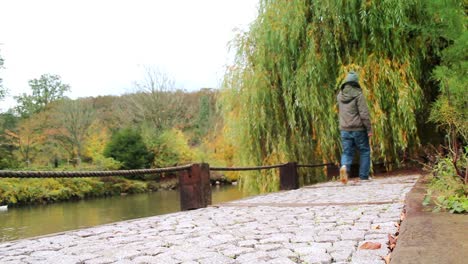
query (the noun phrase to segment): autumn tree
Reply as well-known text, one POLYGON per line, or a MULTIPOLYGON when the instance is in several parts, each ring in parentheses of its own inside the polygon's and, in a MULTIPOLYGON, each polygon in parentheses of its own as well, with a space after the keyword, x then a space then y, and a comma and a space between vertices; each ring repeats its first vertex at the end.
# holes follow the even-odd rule
POLYGON ((5 134, 6 142, 11 145, 15 147, 15 152, 26 165, 26 166, 30 166, 36 156, 40 154, 41 150, 40 146, 43 144, 46 138, 41 129, 44 120, 42 115, 38 115, 34 118, 22 119, 17 125, 14 129, 10 130, 9 129, 5 130, 5 134))
POLYGON ((59 100, 64 98, 65 93, 70 90, 70 86, 63 83, 59 75, 48 74, 44 74, 38 79, 33 79, 28 82, 33 93, 29 95, 24 93, 19 96, 14 96, 18 104, 16 110, 22 117, 27 117, 44 109, 48 105, 52 102, 59 100))
MULTIPOLYGON (((239 156, 243 163, 253 165, 291 161, 305 163, 338 161, 340 149, 336 100, 339 85, 350 70, 358 72, 364 95, 369 103, 373 133, 373 158, 389 163, 399 163, 403 152, 414 150, 419 145, 417 114, 428 109, 428 104, 423 104, 423 93, 433 90, 428 84, 430 73, 438 61, 438 37, 427 32, 434 32, 431 21, 439 17, 427 15, 427 3, 434 1, 412 0, 372 1, 354 0, 346 1, 336 0, 314 1, 309 0, 291 1, 274 1, 260 0, 258 17, 252 24, 249 32, 240 34, 233 43, 238 53, 234 64, 229 70, 225 78, 224 108, 226 123, 234 132, 232 141, 238 143, 240 150, 239 156)), ((255 191, 274 190, 275 175, 265 176, 246 177, 246 186, 255 191)))
POLYGON ((136 123, 146 123, 156 131, 162 131, 173 126, 175 119, 176 121, 183 111, 179 111, 183 106, 181 102, 181 91, 175 90, 175 81, 165 73, 156 69, 145 67, 145 76, 143 80, 135 83, 136 89, 134 94, 126 96, 120 105, 120 115, 126 124, 136 123))
POLYGON ((89 129, 89 134, 85 143, 84 148, 84 155, 92 159, 92 163, 100 170, 105 169, 115 170, 120 168, 121 164, 117 161, 112 158, 104 157, 104 151, 106 146, 109 142, 111 138, 111 133, 108 127, 105 126, 100 119, 95 119, 93 123, 89 129))
POLYGON ((57 104, 53 120, 52 120, 55 131, 53 138, 59 142, 60 142, 63 147, 69 150, 69 154, 71 152, 79 165, 81 162, 83 151, 83 147, 90 127, 95 119, 95 112, 90 102, 80 99, 77 100, 64 100, 57 104))
POLYGON ((14 152, 16 149, 16 145, 12 142, 8 140, 9 138, 5 132, 8 131, 13 131, 17 125, 18 119, 14 114, 10 112, 0 113, 0 169, 11 168, 17 167, 18 163, 16 157, 14 156, 14 152))

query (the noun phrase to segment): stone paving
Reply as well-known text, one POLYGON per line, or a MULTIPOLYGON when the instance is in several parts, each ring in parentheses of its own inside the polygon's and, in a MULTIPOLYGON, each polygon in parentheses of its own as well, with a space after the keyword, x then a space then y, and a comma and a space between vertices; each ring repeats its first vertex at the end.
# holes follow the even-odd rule
POLYGON ((381 257, 388 254, 387 243, 387 234, 396 232, 397 228, 395 224, 400 218, 404 203, 405 196, 418 179, 418 175, 375 179, 369 182, 351 183, 345 186, 335 182, 314 185, 296 190, 268 194, 201 209, 121 222, 47 236, 8 242, 0 244, 0 263, 84 263, 88 264, 109 263, 178 263, 189 264, 234 263, 277 264, 300 263, 384 263, 381 257), (358 247, 367 241, 378 242, 383 245, 379 250, 363 250, 358 247))

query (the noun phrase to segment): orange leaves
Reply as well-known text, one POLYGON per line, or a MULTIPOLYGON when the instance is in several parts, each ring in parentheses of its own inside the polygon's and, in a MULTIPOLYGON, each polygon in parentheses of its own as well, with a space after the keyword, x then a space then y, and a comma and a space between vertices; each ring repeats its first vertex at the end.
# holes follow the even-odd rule
POLYGON ((14 139, 18 139, 21 137, 16 133, 14 132, 7 129, 6 128, 5 132, 4 132, 7 137, 7 138, 14 139))
POLYGON ((389 264, 390 263, 391 255, 391 254, 386 255, 388 256, 382 257, 384 256, 381 257, 383 261, 384 259, 385 263, 385 264, 389 264))
POLYGON ((381 247, 381 243, 375 242, 366 242, 360 246, 359 249, 364 250, 373 250, 380 249, 381 247))
MULTIPOLYGON (((398 230, 395 234, 396 235, 388 234, 388 248, 392 253, 396 246, 398 238, 401 222, 405 220, 406 216, 406 210, 404 209, 400 216, 400 220, 399 221, 395 223, 395 228, 396 226, 398 230)), ((389 254, 384 257, 385 256, 381 256, 382 260, 384 260, 386 264, 390 264, 391 254, 390 252, 389 254)))
POLYGON ((389 243, 389 247, 391 251, 392 250, 395 248, 397 241, 398 236, 395 236, 395 237, 390 234, 388 234, 389 243))

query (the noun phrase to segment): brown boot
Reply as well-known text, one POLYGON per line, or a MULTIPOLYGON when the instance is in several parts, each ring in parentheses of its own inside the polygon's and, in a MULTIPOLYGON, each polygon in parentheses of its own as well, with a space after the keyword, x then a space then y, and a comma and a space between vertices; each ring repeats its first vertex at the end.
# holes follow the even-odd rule
POLYGON ((340 169, 340 180, 343 184, 347 184, 348 180, 348 172, 347 174, 346 166, 344 165, 342 165, 340 169))

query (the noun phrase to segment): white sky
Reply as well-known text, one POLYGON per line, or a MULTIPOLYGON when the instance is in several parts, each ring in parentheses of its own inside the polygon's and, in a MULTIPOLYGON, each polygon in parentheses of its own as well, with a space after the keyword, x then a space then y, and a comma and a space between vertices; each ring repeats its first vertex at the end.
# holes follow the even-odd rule
POLYGON ((5 110, 15 104, 12 96, 29 92, 28 80, 38 78, 44 73, 59 74, 63 82, 71 85, 71 92, 66 94, 72 98, 112 94, 118 95, 132 90, 134 82, 143 79, 144 72, 143 66, 152 66, 168 74, 175 80, 177 88, 195 90, 206 87, 218 88, 225 71, 225 67, 233 59, 228 53, 228 42, 235 37, 234 28, 246 30, 257 14, 258 0, 67 0, 0 0, 0 54, 5 60, 5 68, 0 70, 4 85, 9 91, 9 97, 0 103, 0 110, 5 110))

